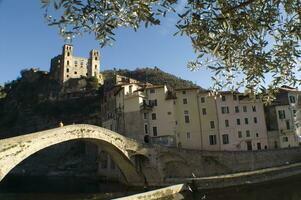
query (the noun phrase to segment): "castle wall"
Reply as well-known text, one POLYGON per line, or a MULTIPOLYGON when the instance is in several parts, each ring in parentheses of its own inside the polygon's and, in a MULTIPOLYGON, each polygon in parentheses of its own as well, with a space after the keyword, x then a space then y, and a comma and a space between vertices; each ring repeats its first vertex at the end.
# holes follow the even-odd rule
POLYGON ((89 58, 79 57, 77 57, 73 56, 73 46, 71 45, 64 45, 63 48, 62 54, 55 57, 51 59, 51 66, 50 73, 52 77, 62 83, 63 83, 70 79, 76 78, 87 77, 87 78, 96 77, 99 81, 99 83, 103 84, 103 78, 101 74, 100 73, 100 55, 99 51, 95 50, 91 50, 89 58))

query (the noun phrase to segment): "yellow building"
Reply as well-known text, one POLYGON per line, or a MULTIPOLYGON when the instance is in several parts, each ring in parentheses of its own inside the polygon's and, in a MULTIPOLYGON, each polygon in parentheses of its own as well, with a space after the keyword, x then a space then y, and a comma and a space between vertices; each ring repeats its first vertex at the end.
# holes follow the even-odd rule
POLYGON ((227 91, 221 92, 216 96, 210 95, 210 91, 205 91, 198 88, 178 88, 180 89, 169 88, 165 85, 154 85, 147 83, 145 84, 138 81, 121 76, 116 75, 116 85, 106 92, 102 103, 104 116, 103 119, 103 126, 140 141, 160 144, 168 146, 175 146, 181 148, 220 151, 233 151, 262 150, 270 148, 283 148, 297 146, 298 140, 294 118, 297 108, 298 92, 292 91, 287 92, 288 88, 282 90, 286 95, 281 95, 277 98, 286 99, 287 104, 281 104, 277 101, 268 107, 264 107, 263 102, 257 98, 251 98, 247 95, 236 92, 235 93, 227 91))
POLYGON ((199 103, 198 99, 199 89, 197 88, 188 88, 184 89, 176 89, 176 97, 177 97, 175 106, 176 114, 177 127, 176 127, 178 147, 182 148, 197 149, 203 149, 203 144, 202 146, 203 141, 201 128, 199 103))

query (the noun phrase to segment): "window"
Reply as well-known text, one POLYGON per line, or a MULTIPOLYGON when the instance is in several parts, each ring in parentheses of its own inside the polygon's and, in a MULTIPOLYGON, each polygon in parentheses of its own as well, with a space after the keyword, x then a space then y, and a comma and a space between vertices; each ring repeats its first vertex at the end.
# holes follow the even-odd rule
POLYGON ((215 128, 215 124, 214 121, 210 121, 210 125, 211 129, 214 129, 215 128))
POLYGON ((256 125, 257 123, 257 117, 254 117, 253 120, 256 125))
POLYGON ((243 106, 243 112, 247 112, 247 106, 243 106))
POLYGON ((116 166, 113 160, 112 159, 111 157, 110 162, 110 166, 112 170, 116 168, 116 166))
POLYGON ((256 112, 256 106, 252 106, 252 111, 255 112, 256 112))
POLYGON ((226 96, 223 95, 222 97, 222 101, 226 101, 226 96))
POLYGON ((278 113, 279 119, 285 119, 285 110, 279 110, 278 113))
POLYGON ((229 113, 229 107, 227 106, 222 106, 221 108, 222 114, 229 113))
POLYGON ((295 103, 295 97, 293 96, 289 96, 290 103, 295 103))
POLYGON ((260 134, 256 133, 256 137, 259 137, 259 135, 260 134))
POLYGON ((69 53, 68 51, 67 56, 70 56, 70 52, 69 53))
POLYGON ((184 98, 183 100, 183 104, 187 104, 187 98, 184 98))
POLYGON ((157 100, 156 99, 154 100, 149 100, 149 105, 153 106, 157 106, 157 100))
POLYGON ((245 120, 245 124, 248 124, 248 118, 243 119, 245 120))
POLYGON ((69 65, 69 61, 67 61, 67 65, 69 65))
POLYGON ((283 142, 288 142, 288 137, 286 136, 284 137, 283 138, 283 142))
POLYGON ((237 123, 237 125, 240 125, 241 124, 240 119, 236 119, 237 123))
POLYGON ((144 119, 147 119, 147 113, 143 113, 144 119))
POLYGON ((154 126, 153 129, 153 136, 157 136, 157 127, 154 126))
POLYGON ((240 131, 238 131, 238 138, 242 138, 242 132, 240 131))
POLYGON ((229 127, 229 120, 225 120, 225 127, 229 127))
POLYGON ((186 135, 187 139, 190 139, 190 132, 187 132, 186 135))
POLYGON ((292 127, 290 127, 290 123, 288 119, 286 122, 286 127, 288 130, 292 127))
POLYGON ((132 92, 132 88, 133 88, 131 84, 129 87, 129 91, 130 95, 132 92))
POLYGON ((223 144, 229 144, 229 138, 228 134, 223 134, 222 137, 223 144))
POLYGON ((144 128, 145 134, 148 134, 148 125, 146 124, 145 123, 144 128))
POLYGON ((217 139, 216 141, 216 135, 210 135, 209 137, 209 141, 210 145, 216 145, 217 141, 216 143, 217 139))
POLYGON ((77 74, 77 71, 75 71, 74 74, 77 74))
POLYGON ((184 115, 185 123, 190 123, 190 120, 188 115, 185 115, 185 117, 184 115))
POLYGON ((205 103, 205 97, 201 97, 201 103, 205 103))
POLYGON ((185 109, 184 114, 188 114, 190 113, 186 110, 185 109))
POLYGON ((257 149, 260 150, 261 150, 261 143, 257 143, 257 149))
POLYGON ((235 106, 235 112, 238 113, 239 113, 239 107, 237 106, 235 106))
POLYGON ((69 68, 67 68, 66 72, 67 70, 67 74, 69 72, 69 68))
POLYGON ((102 169, 106 169, 108 166, 107 160, 105 159, 101 161, 101 167, 102 169))
POLYGON ((155 93, 155 89, 150 89, 150 93, 155 93))
POLYGON ((206 115, 206 108, 202 108, 202 114, 205 115, 206 115))
POLYGON ((97 69, 97 65, 95 65, 95 69, 97 69))
POLYGON ((293 110, 293 116, 296 117, 296 110, 293 110))
POLYGON ((152 113, 152 120, 156 120, 156 113, 152 113))
POLYGON ((166 114, 170 115, 173 113, 169 112, 166 114))
POLYGON ((246 132, 246 137, 250 137, 250 131, 248 129, 246 132))
POLYGON ((237 95, 233 95, 233 100, 236 101, 237 99, 237 95))
POLYGON ((69 76, 70 75, 67 75, 67 79, 69 76))
POLYGON ((185 95, 186 93, 186 91, 182 91, 182 94, 185 95))

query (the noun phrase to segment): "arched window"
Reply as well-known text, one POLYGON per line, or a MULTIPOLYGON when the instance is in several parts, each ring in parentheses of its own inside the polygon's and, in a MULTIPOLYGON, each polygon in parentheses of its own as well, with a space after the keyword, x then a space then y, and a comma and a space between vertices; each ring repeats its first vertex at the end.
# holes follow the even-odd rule
POLYGON ((69 65, 69 61, 67 61, 67 65, 69 65))

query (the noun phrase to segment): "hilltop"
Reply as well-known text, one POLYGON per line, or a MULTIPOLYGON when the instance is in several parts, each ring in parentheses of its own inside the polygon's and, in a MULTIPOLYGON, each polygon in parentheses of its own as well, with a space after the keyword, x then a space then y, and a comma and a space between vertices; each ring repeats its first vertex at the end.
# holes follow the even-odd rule
POLYGON ((152 68, 146 67, 144 68, 138 68, 134 70, 121 69, 115 70, 106 70, 101 73, 103 73, 105 77, 111 77, 115 74, 121 75, 124 76, 135 79, 142 82, 148 82, 157 85, 161 85, 166 84, 171 87, 176 88, 199 87, 202 91, 203 88, 195 84, 191 81, 187 80, 185 80, 172 74, 165 72, 160 69, 156 67, 152 68))

